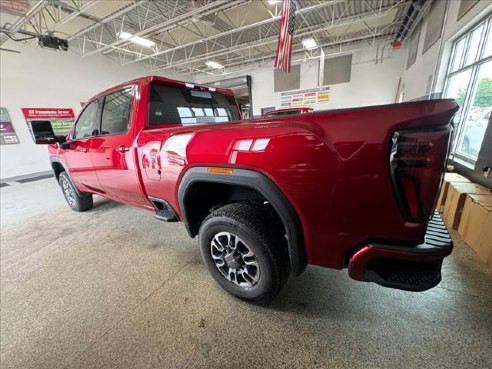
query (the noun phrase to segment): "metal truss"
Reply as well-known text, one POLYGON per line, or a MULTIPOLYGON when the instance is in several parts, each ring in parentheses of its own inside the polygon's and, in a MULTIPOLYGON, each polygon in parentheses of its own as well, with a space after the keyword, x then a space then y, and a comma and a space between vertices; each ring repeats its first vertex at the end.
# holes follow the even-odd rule
MULTIPOLYGON (((314 59, 318 59, 321 57, 327 57, 356 51, 366 49, 369 47, 375 47, 382 42, 394 39, 382 33, 375 35, 369 35, 362 37, 358 36, 346 39, 342 42, 339 41, 327 42, 323 44, 315 51, 308 52, 301 46, 293 49, 292 53, 293 57, 292 63, 314 59)), ((219 73, 214 73, 202 68, 194 66, 188 66, 187 70, 175 71, 171 76, 175 77, 192 76, 196 76, 202 79, 208 75, 212 75, 216 78, 221 77, 225 77, 230 74, 234 74, 240 71, 241 73, 263 67, 272 66, 274 61, 271 55, 263 55, 246 60, 240 60, 231 63, 223 70, 219 73)))
MULTIPOLYGON (((99 0, 70 0, 66 1, 56 0, 44 0, 37 2, 23 18, 16 24, 9 28, 9 35, 11 36, 18 32, 22 33, 23 31, 27 33, 46 34, 54 33, 59 27, 77 17, 84 17, 93 22, 99 22, 99 19, 83 13, 99 2, 99 0)), ((0 40, 0 45, 9 37, 3 34, 0 40)), ((71 35, 61 34, 61 37, 71 35)))
POLYGON ((116 52, 120 54, 122 64, 126 64, 129 55, 134 55, 138 58, 146 58, 148 49, 144 47, 139 47, 119 37, 120 32, 128 32, 135 36, 144 37, 156 42, 156 48, 173 46, 175 42, 179 43, 180 39, 172 35, 171 31, 181 28, 180 37, 192 32, 198 37, 202 37, 195 23, 199 19, 203 19, 210 16, 216 16, 224 11, 248 2, 248 0, 203 0, 199 1, 189 0, 181 0, 151 1, 145 0, 139 1, 115 14, 69 38, 74 49, 82 56, 89 56, 100 53, 116 52), (165 35, 170 35, 173 44, 163 41, 165 35))
MULTIPOLYGON (((59 37, 68 39, 70 50, 84 57, 101 54, 122 65, 141 63, 152 71, 163 71, 174 75, 227 73, 237 67, 243 68, 250 63, 268 63, 273 61, 278 36, 281 4, 272 7, 266 0, 134 0, 115 5, 112 14, 98 16, 97 5, 108 0, 42 0, 36 2, 26 15, 9 28, 10 37, 20 31, 42 34, 52 33, 59 37), (153 47, 145 47, 121 38, 121 32, 127 32, 154 42, 153 47), (76 18, 83 18, 89 26, 73 30, 68 23, 76 18), (214 60, 226 66, 221 70, 211 70, 205 67, 206 60, 214 60), (70 34, 63 33, 70 29, 70 34)), ((315 57, 316 51, 307 52, 302 46, 302 38, 313 37, 327 55, 331 49, 354 43, 371 46, 378 40, 391 37, 401 25, 412 0, 294 0, 297 6, 293 50, 297 54, 304 53, 306 57, 315 57)), ((9 37, 3 33, 0 37, 0 44, 9 37)))
MULTIPOLYGON (((196 63, 201 63, 203 66, 203 61, 212 58, 217 58, 222 61, 228 67, 232 65, 238 60, 243 60, 250 61, 257 57, 259 47, 267 46, 267 48, 260 57, 269 57, 273 60, 278 34, 267 32, 259 36, 256 41, 237 44, 232 44, 214 51, 214 45, 206 45, 207 40, 203 40, 207 52, 197 54, 192 48, 184 59, 174 61, 172 53, 166 62, 160 65, 153 65, 152 71, 174 69, 179 72, 179 68, 186 67, 196 69, 196 63)), ((339 35, 330 37, 322 36, 318 37, 318 44, 325 45, 332 45, 341 44, 346 42, 346 35, 350 30, 351 25, 358 20, 364 19, 368 21, 373 18, 383 16, 393 9, 387 6, 375 15, 371 12, 364 13, 353 16, 342 17, 332 22, 328 26, 324 23, 313 26, 302 22, 296 30, 295 35, 298 41, 297 46, 302 49, 302 45, 299 41, 304 37, 315 37, 320 33, 329 34, 330 30, 336 27, 347 26, 343 36, 339 35)), ((392 31, 392 27, 396 26, 399 23, 392 23, 384 27, 375 27, 371 29, 364 20, 368 33, 360 33, 355 39, 365 40, 374 39, 388 34, 388 30, 392 31)))

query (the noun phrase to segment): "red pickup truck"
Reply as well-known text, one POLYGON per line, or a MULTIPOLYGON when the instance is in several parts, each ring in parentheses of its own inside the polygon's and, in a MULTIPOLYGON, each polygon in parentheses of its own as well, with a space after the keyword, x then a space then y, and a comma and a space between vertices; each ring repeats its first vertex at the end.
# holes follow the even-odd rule
POLYGON ((316 112, 308 114, 243 121, 231 90, 207 87, 156 77, 144 77, 112 88, 90 99, 81 112, 70 134, 66 137, 55 136, 50 122, 33 122, 31 128, 36 143, 49 144, 51 164, 69 206, 76 211, 86 211, 92 207, 94 194, 154 212, 157 219, 168 222, 183 221, 191 238, 198 235, 202 258, 213 278, 229 293, 242 299, 264 303, 272 299, 290 276, 300 275, 308 264, 338 269, 347 268, 352 278, 402 290, 421 291, 437 285, 441 278, 442 260, 452 251, 452 242, 434 207, 441 182, 450 140, 450 120, 459 107, 453 100, 439 100, 316 112))

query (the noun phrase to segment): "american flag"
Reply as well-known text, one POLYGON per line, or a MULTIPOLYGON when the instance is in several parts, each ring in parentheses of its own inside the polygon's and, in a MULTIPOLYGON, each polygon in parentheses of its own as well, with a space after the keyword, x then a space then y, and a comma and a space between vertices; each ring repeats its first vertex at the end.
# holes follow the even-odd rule
POLYGON ((276 53, 274 67, 290 74, 291 65, 292 43, 295 24, 295 14, 296 6, 293 0, 284 0, 281 14, 280 25, 280 31, 276 53))

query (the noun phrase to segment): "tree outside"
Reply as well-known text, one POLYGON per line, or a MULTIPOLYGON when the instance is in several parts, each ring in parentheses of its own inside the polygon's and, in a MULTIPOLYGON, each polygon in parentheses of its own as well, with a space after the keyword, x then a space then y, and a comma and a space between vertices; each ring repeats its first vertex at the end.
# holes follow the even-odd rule
MULTIPOLYGON (((478 85, 473 106, 480 107, 488 107, 492 106, 492 79, 488 78, 483 78, 478 84, 478 85)), ((458 92, 456 99, 457 103, 461 106, 463 106, 465 98, 466 90, 461 88, 458 92)))

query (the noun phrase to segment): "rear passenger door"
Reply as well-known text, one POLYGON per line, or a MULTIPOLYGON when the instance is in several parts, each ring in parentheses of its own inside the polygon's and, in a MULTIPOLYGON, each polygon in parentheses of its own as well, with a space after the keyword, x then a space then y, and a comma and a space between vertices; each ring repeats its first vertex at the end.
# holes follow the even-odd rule
POLYGON ((91 148, 92 160, 101 186, 105 193, 119 201, 139 205, 147 203, 142 194, 135 164, 135 157, 136 153, 133 147, 135 131, 131 121, 133 101, 134 88, 130 86, 111 93, 102 98, 101 124, 100 135, 94 139, 91 148))

